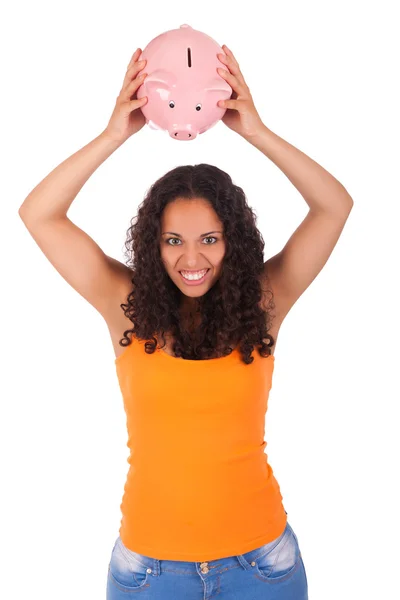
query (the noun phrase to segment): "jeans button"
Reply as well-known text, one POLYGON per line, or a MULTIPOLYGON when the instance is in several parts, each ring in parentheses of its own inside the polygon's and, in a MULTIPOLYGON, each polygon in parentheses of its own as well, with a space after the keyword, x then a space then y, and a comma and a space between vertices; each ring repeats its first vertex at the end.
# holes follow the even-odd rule
POLYGON ((200 565, 201 571, 204 575, 205 574, 209 572, 208 566, 208 562, 203 562, 200 565))

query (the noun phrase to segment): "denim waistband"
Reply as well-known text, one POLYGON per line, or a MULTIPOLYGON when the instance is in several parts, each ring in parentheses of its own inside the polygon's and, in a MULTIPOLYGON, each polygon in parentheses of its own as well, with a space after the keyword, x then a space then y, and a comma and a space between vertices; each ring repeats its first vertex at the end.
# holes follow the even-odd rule
MULTIPOLYGON (((203 578, 230 568, 237 566, 238 562, 245 568, 260 557, 271 551, 280 541, 290 527, 289 523, 287 522, 284 530, 280 536, 272 541, 257 548, 240 555, 236 555, 208 561, 185 561, 158 559, 135 552, 129 549, 129 555, 126 556, 128 560, 133 557, 137 562, 150 569, 154 576, 160 575, 161 568, 165 570, 178 572, 184 574, 201 574, 203 578)), ((117 542, 119 545, 122 553, 126 555, 127 551, 119 536, 117 542)))

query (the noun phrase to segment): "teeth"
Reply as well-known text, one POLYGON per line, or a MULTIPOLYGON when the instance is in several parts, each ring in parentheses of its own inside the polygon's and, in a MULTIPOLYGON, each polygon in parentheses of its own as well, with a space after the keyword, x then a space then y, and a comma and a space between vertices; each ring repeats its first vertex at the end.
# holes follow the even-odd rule
POLYGON ((194 273, 190 273, 183 271, 181 271, 183 277, 190 280, 196 280, 200 279, 204 276, 207 271, 207 269, 194 273))

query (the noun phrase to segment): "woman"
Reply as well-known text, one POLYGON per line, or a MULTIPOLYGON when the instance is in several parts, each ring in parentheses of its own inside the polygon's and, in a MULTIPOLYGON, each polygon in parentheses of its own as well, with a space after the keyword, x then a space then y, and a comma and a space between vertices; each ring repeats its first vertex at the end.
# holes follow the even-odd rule
POLYGON ((107 585, 107 600, 125 599, 141 592, 142 598, 170 600, 210 598, 218 593, 220 598, 304 600, 308 597, 307 580, 298 540, 287 519, 280 489, 265 454, 264 421, 275 358, 274 353, 279 329, 289 310, 321 270, 333 250, 354 203, 343 186, 314 161, 269 130, 260 119, 234 54, 226 47, 219 57, 228 69, 219 72, 233 88, 232 99, 218 104, 227 107, 222 122, 265 154, 284 172, 310 206, 307 216, 278 254, 263 263, 264 244, 242 189, 224 172, 208 164, 175 168, 152 185, 130 229, 126 245, 131 264, 125 265, 104 254, 92 239, 68 219, 67 212, 76 195, 95 169, 132 135, 146 124, 140 108, 148 98, 137 99, 136 92, 144 79, 144 62, 138 63, 139 47, 132 57, 110 121, 101 135, 58 166, 26 198, 19 213, 32 236, 61 275, 100 312, 108 325, 115 352, 115 362, 127 416, 130 452, 130 467, 121 506, 121 527, 110 558, 107 585))

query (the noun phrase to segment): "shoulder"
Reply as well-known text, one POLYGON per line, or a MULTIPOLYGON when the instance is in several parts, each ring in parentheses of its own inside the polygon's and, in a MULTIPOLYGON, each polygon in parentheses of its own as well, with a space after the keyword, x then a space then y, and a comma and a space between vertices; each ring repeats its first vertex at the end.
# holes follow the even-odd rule
POLYGON ((263 310, 268 311, 273 318, 273 329, 279 328, 291 307, 286 298, 283 292, 278 285, 278 278, 276 275, 275 277, 276 269, 275 256, 265 262, 263 271, 260 278, 261 292, 261 297, 260 306, 263 310))
POLYGON ((115 276, 114 278, 115 284, 109 291, 109 295, 107 308, 101 313, 110 330, 115 330, 120 332, 122 328, 127 328, 128 320, 132 329, 133 323, 125 316, 121 308, 121 304, 127 302, 128 295, 132 292, 133 288, 132 277, 133 272, 131 268, 112 257, 108 257, 109 264, 113 270, 115 276))

